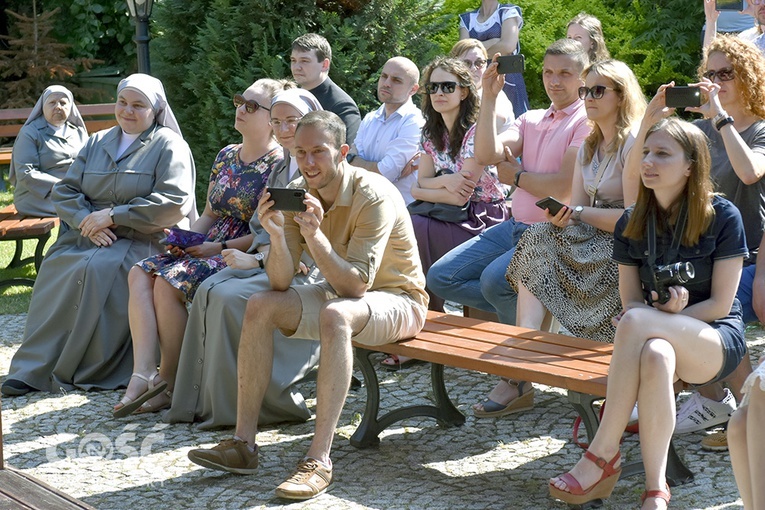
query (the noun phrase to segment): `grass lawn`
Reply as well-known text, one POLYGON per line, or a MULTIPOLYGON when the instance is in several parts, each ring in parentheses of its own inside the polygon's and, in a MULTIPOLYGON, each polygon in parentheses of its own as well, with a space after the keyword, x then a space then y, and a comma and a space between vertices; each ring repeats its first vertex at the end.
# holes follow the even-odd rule
MULTIPOLYGON (((24 286, 17 286, 3 289, 0 295, 0 315, 26 313, 31 298, 32 288, 24 286)), ((6 269, 13 257, 15 249, 15 241, 0 242, 0 276, 0 280, 16 277, 36 278, 36 272, 33 263, 15 269, 6 269)), ((23 257, 34 256, 34 249, 36 245, 36 240, 25 240, 24 245, 23 257)), ((11 192, 0 192, 0 208, 13 203, 13 196, 11 192)), ((53 234, 47 244, 46 250, 51 246, 57 235, 58 229, 54 229, 53 234)))

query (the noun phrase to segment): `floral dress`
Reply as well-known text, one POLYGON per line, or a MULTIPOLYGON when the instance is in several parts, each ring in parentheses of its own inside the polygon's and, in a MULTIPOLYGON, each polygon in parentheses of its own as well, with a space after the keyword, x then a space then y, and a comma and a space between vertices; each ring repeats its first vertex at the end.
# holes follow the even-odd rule
MULTIPOLYGON (((206 242, 219 242, 238 238, 250 234, 249 221, 254 213, 258 201, 264 190, 271 171, 283 161, 283 149, 279 147, 275 148, 249 164, 243 164, 239 158, 240 144, 231 144, 220 151, 212 168, 211 177, 212 186, 207 198, 213 211, 218 217, 207 233, 206 242)), ((142 260, 136 264, 146 272, 162 278, 184 293, 188 301, 192 300, 198 286, 205 279, 223 269, 226 265, 220 253, 211 257, 198 258, 186 255, 179 258, 169 253, 161 253, 142 260)))

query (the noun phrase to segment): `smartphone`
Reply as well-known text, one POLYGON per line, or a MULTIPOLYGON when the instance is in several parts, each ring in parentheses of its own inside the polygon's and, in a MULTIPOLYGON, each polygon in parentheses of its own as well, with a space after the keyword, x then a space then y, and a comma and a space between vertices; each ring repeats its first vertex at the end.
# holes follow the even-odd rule
POLYGON ((525 67, 525 58, 523 54, 500 56, 497 58, 498 66, 497 70, 498 74, 524 73, 525 67))
POLYGON ((716 0, 716 7, 715 7, 717 11, 744 11, 744 4, 743 0, 716 0))
POLYGON ((554 198, 549 196, 536 202, 536 206, 542 209, 548 209, 551 215, 556 216, 563 207, 567 207, 565 205, 554 198))
POLYGON ((699 87, 679 86, 676 86, 666 89, 666 107, 676 108, 695 107, 701 106, 701 95, 699 87))
POLYGON ((275 210, 290 211, 305 211, 306 207, 303 202, 305 198, 306 191, 304 189, 294 188, 281 188, 269 187, 267 191, 271 194, 271 199, 275 204, 271 207, 275 210))

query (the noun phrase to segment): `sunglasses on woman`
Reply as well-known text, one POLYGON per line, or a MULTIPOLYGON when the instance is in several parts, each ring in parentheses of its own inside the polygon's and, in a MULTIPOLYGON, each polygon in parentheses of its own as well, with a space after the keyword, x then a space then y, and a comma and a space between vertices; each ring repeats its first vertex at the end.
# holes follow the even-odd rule
POLYGON ((735 76, 733 68, 727 68, 716 70, 710 70, 703 74, 702 76, 710 80, 713 81, 716 76, 721 82, 725 82, 733 80, 735 76))
POLYGON ((596 85, 590 88, 584 86, 579 88, 578 91, 579 98, 583 100, 587 98, 588 95, 594 99, 601 99, 604 95, 607 90, 615 90, 611 87, 607 87, 602 85, 596 85))
POLYGON ((451 81, 446 82, 430 82, 425 85, 425 92, 428 94, 434 94, 438 93, 439 89, 445 94, 451 94, 455 91, 457 86, 457 82, 451 81))
POLYGON ((479 58, 474 61, 467 59, 462 60, 468 68, 468 69, 477 68, 475 69, 480 69, 486 66, 487 62, 486 60, 479 58))
POLYGON ((233 103, 237 109, 238 108, 245 104, 246 112, 250 114, 255 112, 259 109, 263 109, 270 112, 270 108, 261 105, 253 100, 248 100, 244 98, 241 94, 236 94, 233 98, 233 103))

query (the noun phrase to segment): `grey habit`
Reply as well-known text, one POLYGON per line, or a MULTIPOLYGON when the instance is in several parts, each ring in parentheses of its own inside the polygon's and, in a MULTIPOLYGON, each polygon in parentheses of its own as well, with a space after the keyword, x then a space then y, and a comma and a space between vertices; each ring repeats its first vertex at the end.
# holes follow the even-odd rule
POLYGON ((49 86, 41 95, 27 120, 20 130, 13 147, 9 176, 9 180, 14 187, 14 204, 19 212, 25 215, 40 217, 52 217, 57 215, 50 196, 53 185, 61 179, 88 138, 87 130, 70 91, 63 86, 49 86), (63 134, 58 135, 44 117, 42 106, 52 93, 65 93, 71 104, 70 114, 66 122, 66 128, 63 134))
MULTIPOLYGON (((237 358, 240 336, 248 298, 255 293, 271 289, 266 273, 260 268, 245 270, 226 268, 204 281, 198 289, 192 304, 182 346, 171 407, 164 416, 166 422, 188 422, 201 421, 200 428, 230 427, 236 424, 238 383, 237 378, 237 358)), ((270 384, 265 395, 258 421, 260 425, 291 421, 306 421, 311 415, 306 406, 303 396, 295 385, 319 362, 319 342, 300 339, 287 339, 277 331, 274 335, 274 360, 270 384)), ((303 114, 322 108, 309 92, 299 89, 291 89, 275 95, 271 105, 284 101, 294 106, 303 114)), ((289 181, 290 156, 286 156, 282 166, 274 170, 269 178, 268 186, 285 187, 289 181)), ((268 243, 268 237, 255 214, 249 224, 255 237, 252 250, 259 245, 268 243)), ((293 285, 314 283, 322 279, 317 269, 312 268, 308 276, 299 275, 293 281, 293 285)), ((312 261, 306 259, 307 265, 311 268, 312 261)))
POLYGON ((116 156, 122 132, 119 127, 97 133, 91 137, 70 168, 64 179, 54 186, 52 196, 58 215, 71 229, 62 234, 48 252, 39 271, 30 306, 22 344, 12 359, 8 379, 19 380, 41 391, 81 389, 115 389, 127 385, 133 364, 128 318, 128 293, 127 274, 135 262, 161 251, 159 241, 164 235, 162 229, 173 226, 192 213, 195 182, 195 170, 189 146, 175 130, 155 123, 138 137, 120 156, 116 156), (80 235, 78 225, 90 212, 113 207, 114 232, 118 238, 110 247, 99 247, 80 235))

